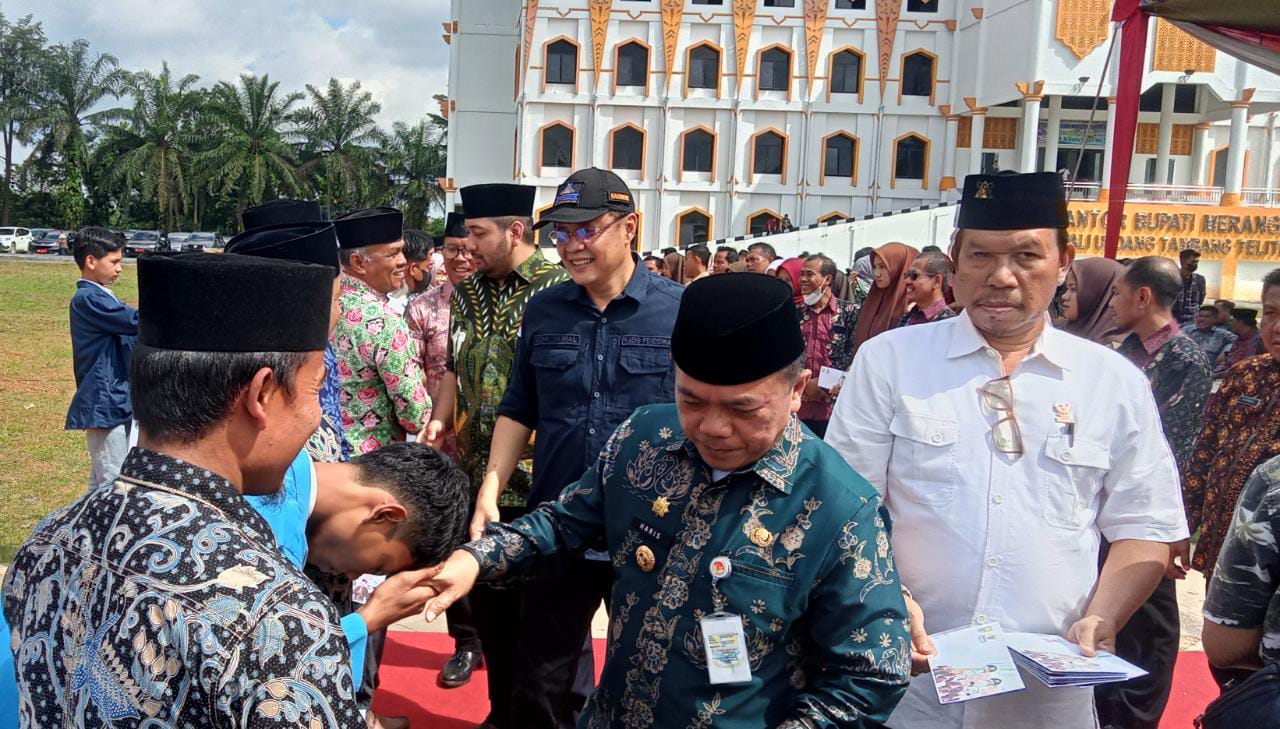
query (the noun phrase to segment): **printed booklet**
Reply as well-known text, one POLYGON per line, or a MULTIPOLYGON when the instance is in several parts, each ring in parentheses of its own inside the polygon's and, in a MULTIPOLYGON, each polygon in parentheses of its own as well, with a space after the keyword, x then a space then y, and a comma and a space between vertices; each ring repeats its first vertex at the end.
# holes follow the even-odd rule
POLYGON ((1145 675, 1147 672, 1109 652, 1099 650, 1094 658, 1084 656, 1077 645, 1059 636, 1014 632, 1006 635, 1008 645, 1018 666, 1026 670, 1044 684, 1051 687, 1074 686, 1088 686, 1125 681, 1145 675))
POLYGON ((930 636, 937 651, 928 658, 940 703, 947 704, 967 701, 1024 689, 1024 684, 1011 656, 1001 627, 994 623, 946 631, 930 636))

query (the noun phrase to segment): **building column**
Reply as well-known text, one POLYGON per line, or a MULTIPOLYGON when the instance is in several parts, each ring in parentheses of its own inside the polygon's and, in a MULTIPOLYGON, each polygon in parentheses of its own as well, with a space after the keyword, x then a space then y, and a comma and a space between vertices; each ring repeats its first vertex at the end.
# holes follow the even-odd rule
POLYGON ((1224 206, 1235 206, 1240 204, 1244 169, 1244 160, 1247 142, 1247 121, 1249 104, 1255 89, 1245 89, 1242 93, 1242 98, 1231 103, 1231 122, 1224 190, 1220 204, 1224 206))
POLYGON ((1274 141, 1276 126, 1276 113, 1272 112, 1268 116, 1266 128, 1266 137, 1264 145, 1264 158, 1265 162, 1263 188, 1269 190, 1273 188, 1275 183, 1274 170, 1274 141))
POLYGON ((943 105, 939 107, 945 118, 945 130, 943 148, 943 175, 939 184, 939 191, 944 193, 957 187, 955 176, 955 163, 958 128, 958 116, 951 113, 951 105, 943 105))
POLYGON ((1156 184, 1169 184, 1168 173, 1173 126, 1173 115, 1175 95, 1175 84, 1163 83, 1162 89, 1161 105, 1158 130, 1156 169, 1156 184))
POLYGON ((1036 153, 1038 149, 1038 131, 1040 111, 1043 94, 1043 81, 1016 84, 1023 97, 1023 114, 1019 131, 1019 138, 1017 144, 1019 165, 1019 171, 1025 173, 1034 172, 1036 167, 1036 153))
POLYGON ((1109 201, 1109 186, 1112 173, 1113 157, 1111 147, 1115 131, 1115 123, 1116 97, 1110 95, 1107 99, 1107 114, 1105 143, 1103 149, 1103 169, 1098 198, 1099 202, 1109 201))
POLYGON ((1191 168, 1190 180, 1192 185, 1208 185, 1211 181, 1204 180, 1204 172, 1208 141, 1208 133, 1212 125, 1206 121, 1195 125, 1193 134, 1191 168))
POLYGON ((975 105, 971 105, 972 115, 969 165, 968 174, 979 174, 982 170, 982 159, 984 144, 985 116, 987 111, 985 107, 972 108, 975 105))
POLYGON ((1046 135, 1044 161, 1044 171, 1057 172, 1057 160, 1059 149, 1061 96, 1056 95, 1049 98, 1048 107, 1048 114, 1046 124, 1046 135))

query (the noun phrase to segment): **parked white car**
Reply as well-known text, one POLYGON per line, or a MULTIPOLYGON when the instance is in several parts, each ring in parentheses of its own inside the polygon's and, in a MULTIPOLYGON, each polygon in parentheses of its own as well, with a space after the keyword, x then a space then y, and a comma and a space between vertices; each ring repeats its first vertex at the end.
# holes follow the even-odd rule
POLYGON ((33 237, 30 229, 18 227, 0 227, 0 251, 8 253, 30 253, 33 237))

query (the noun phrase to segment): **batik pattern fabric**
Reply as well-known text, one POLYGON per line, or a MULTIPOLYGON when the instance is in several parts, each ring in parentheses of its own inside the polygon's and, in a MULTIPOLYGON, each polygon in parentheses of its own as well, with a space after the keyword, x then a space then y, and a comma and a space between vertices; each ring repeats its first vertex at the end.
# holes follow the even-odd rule
POLYGON ((269 526, 230 483, 218 476, 172 457, 135 447, 114 486, 95 490, 48 516, 21 547, 6 575, 3 609, 11 626, 20 692, 19 720, 23 727, 266 727, 353 728, 365 725, 356 707, 347 644, 332 604, 277 550, 269 526))
POLYGON ((1216 361, 1218 356, 1236 341, 1236 335, 1223 327, 1213 327, 1206 331, 1192 323, 1184 326, 1182 331, 1202 348, 1212 365, 1216 361))
POLYGON ((431 405, 420 364, 419 355, 404 318, 390 309, 387 299, 360 280, 344 274, 341 281, 340 318, 334 336, 340 385, 342 420, 347 440, 354 451, 366 453, 398 440, 403 440, 406 432, 418 432, 424 424, 431 405))
POLYGON ((1265 351, 1260 333, 1256 328, 1242 336, 1238 336, 1227 351, 1222 364, 1217 369, 1215 373, 1217 377, 1225 377, 1231 369, 1241 362, 1264 353, 1265 351))
POLYGON ((1182 289, 1174 303, 1172 310, 1177 321, 1182 324, 1193 323, 1206 297, 1206 280, 1204 276, 1194 272, 1190 277, 1183 279, 1182 289))
POLYGON ((1280 364, 1268 354, 1243 361, 1230 371, 1217 392, 1210 396, 1194 451, 1183 473, 1183 489, 1188 525, 1193 534, 1198 527, 1202 530, 1193 555, 1193 567, 1204 572, 1212 570, 1230 527, 1233 511, 1246 481, 1260 464, 1280 454, 1280 377, 1280 364))
POLYGON ((1160 415, 1163 431, 1178 464, 1180 473, 1185 471, 1199 432, 1206 402, 1212 388, 1212 367, 1202 348, 1179 330, 1178 323, 1174 321, 1145 341, 1131 333, 1117 350, 1142 370, 1150 382, 1160 415))
MULTIPOLYGON (((859 308, 850 302, 831 296, 827 305, 816 311, 811 307, 801 303, 797 307, 801 322, 801 330, 806 344, 805 355, 805 366, 816 381, 823 366, 846 371, 853 361, 853 335, 859 308)), ((802 402, 798 417, 802 420, 829 420, 833 403, 823 400, 802 402)))
POLYGON ((896 328, 928 323, 935 321, 944 320, 958 315, 945 301, 941 299, 923 310, 918 307, 914 307, 902 316, 898 323, 896 328))
POLYGON ((316 431, 309 439, 305 448, 314 460, 327 463, 344 462, 350 458, 350 447, 346 440, 342 424, 340 397, 340 385, 337 369, 336 355, 332 343, 326 348, 325 355, 326 374, 320 389, 321 421, 316 431))
MULTIPOLYGON (((470 475, 473 490, 478 489, 483 478, 498 407, 506 391, 515 355, 516 342, 526 306, 534 294, 570 278, 565 270, 536 252, 500 281, 477 272, 460 282, 452 295, 449 348, 446 365, 456 375, 458 387, 453 420, 463 469, 470 475)), ((528 448, 499 499, 499 506, 525 507, 531 485, 532 453, 528 448)))
MULTIPOLYGON (((446 281, 410 298, 405 313, 410 332, 418 348, 428 393, 435 403, 441 381, 447 370, 451 296, 455 287, 446 281)), ((455 433, 449 431, 442 439, 442 450, 456 460, 458 458, 455 433)))
POLYGON ((605 663, 599 685, 584 709, 578 726, 590 729, 668 727, 852 727, 883 722, 906 688, 910 667, 909 626, 889 539, 889 517, 876 492, 831 449, 806 431, 793 415, 776 444, 756 463, 713 482, 714 474, 681 431, 675 405, 643 406, 619 426, 587 474, 551 501, 509 524, 491 523, 483 538, 464 547, 479 560, 481 579, 501 583, 556 569, 559 558, 605 540, 615 571, 605 663), (750 685, 710 685, 700 626, 700 619, 721 609, 743 620, 752 679, 750 685), (732 566, 728 576, 714 582, 708 568, 715 557, 726 557, 732 566))
POLYGON ((1215 623, 1237 629, 1264 629, 1258 655, 1265 664, 1280 663, 1280 546, 1277 540, 1280 533, 1280 456, 1269 460, 1256 469, 1243 489, 1208 588, 1203 617, 1215 623))

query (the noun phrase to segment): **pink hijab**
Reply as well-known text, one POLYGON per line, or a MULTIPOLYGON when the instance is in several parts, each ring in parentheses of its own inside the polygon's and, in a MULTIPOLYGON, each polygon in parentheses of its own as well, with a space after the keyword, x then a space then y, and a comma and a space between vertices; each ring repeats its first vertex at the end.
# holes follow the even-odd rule
POLYGON ((802 295, 799 282, 800 272, 803 268, 804 261, 797 257, 785 259, 775 273, 781 279, 780 272, 785 270, 789 278, 793 292, 793 296, 798 304, 804 300, 802 295))

